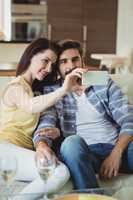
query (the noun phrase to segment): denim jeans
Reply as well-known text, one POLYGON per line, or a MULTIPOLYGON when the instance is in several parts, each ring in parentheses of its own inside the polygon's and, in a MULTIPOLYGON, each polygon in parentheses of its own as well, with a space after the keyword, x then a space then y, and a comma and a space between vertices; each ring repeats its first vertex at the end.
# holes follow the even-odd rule
MULTIPOLYGON (((66 138, 63 142, 61 146, 60 152, 62 160, 66 164, 70 171, 71 176, 75 189, 79 189, 94 188, 99 187, 96 177, 96 173, 98 173, 100 169, 100 167, 104 159, 109 155, 112 150, 114 146, 110 144, 105 143, 101 143, 89 145, 86 144, 84 140, 80 137, 76 135, 74 135, 66 138)), ((122 170, 130 172, 133 172, 133 143, 130 143, 127 148, 123 154, 122 160, 121 169, 122 170)))

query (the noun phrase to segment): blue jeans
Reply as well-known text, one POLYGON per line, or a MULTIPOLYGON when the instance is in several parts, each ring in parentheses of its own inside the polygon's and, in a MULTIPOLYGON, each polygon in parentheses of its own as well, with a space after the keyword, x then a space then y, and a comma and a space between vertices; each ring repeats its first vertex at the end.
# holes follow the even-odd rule
MULTIPOLYGON (((104 143, 95 144, 91 145, 88 146, 82 138, 76 135, 74 135, 66 138, 63 142, 61 146, 60 152, 62 160, 66 164, 70 171, 71 176, 75 189, 79 189, 94 188, 99 187, 96 177, 96 173, 98 173, 100 169, 100 167, 104 159, 109 155, 112 150, 114 146, 110 144, 104 143)), ((128 146, 124 153, 123 152, 122 162, 120 170, 129 172, 133 172, 133 142, 128 145, 128 146)))

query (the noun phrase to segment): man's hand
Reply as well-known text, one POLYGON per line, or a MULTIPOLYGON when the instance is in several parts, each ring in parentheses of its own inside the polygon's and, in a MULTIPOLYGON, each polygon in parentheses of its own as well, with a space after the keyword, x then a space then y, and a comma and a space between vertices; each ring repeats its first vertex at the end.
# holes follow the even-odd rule
POLYGON ((54 127, 50 127, 48 128, 44 128, 39 130, 39 135, 43 136, 41 135, 43 135, 48 137, 52 139, 55 139, 59 137, 60 135, 60 130, 58 128, 54 127))
POLYGON ((116 144, 114 148, 110 154, 103 162, 101 166, 101 167, 99 175, 101 178, 102 179, 111 179, 113 177, 117 176, 121 163, 121 161, 122 155, 124 151, 127 147, 129 143, 133 141, 133 136, 131 135, 129 135, 125 133, 124 135, 124 133, 120 135, 116 144))
MULTIPOLYGON (((39 141, 36 148, 36 160, 44 158, 42 159, 46 160, 46 162, 52 159, 52 157, 54 154, 54 153, 51 148, 47 145, 48 144, 43 141, 39 141)), ((58 162, 58 158, 56 161, 58 162)))
POLYGON ((114 149, 111 153, 103 162, 101 166, 100 172, 99 175, 101 179, 110 179, 117 176, 118 174, 119 168, 120 168, 122 153, 119 149, 114 149))

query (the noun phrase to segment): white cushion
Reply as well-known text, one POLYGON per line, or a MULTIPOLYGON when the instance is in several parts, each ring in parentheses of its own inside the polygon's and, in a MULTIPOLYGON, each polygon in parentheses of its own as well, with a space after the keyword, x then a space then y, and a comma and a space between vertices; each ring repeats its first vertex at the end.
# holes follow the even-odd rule
POLYGON ((7 76, 0 76, 0 98, 2 94, 2 92, 9 81, 10 81, 15 77, 7 76))
MULTIPOLYGON (((0 105, 1 107, 1 97, 2 93, 4 90, 8 82, 12 80, 13 78, 14 77, 4 76, 0 76, 0 105)), ((1 118, 1 116, 0 114, 0 118, 1 118)), ((0 119, 0 123, 1 123, 1 121, 0 119)), ((0 108, 0 109, 1 109, 2 108, 0 108)), ((0 113, 1 114, 1 112, 0 113)))
POLYGON ((101 181, 99 179, 99 182, 100 186, 104 188, 105 187, 109 187, 113 188, 114 191, 113 196, 121 200, 133 200, 133 189, 131 189, 131 187, 133 184, 133 174, 119 174, 117 177, 112 179, 113 180, 101 181))
MULTIPOLYGON (((120 174, 115 178, 111 179, 113 180, 104 181, 100 181, 98 178, 98 180, 100 187, 110 189, 112 188, 113 192, 112 193, 115 198, 122 200, 133 200, 133 191, 132 187, 133 183, 133 175, 131 174, 120 174)), ((59 193, 62 194, 67 193, 73 190, 73 186, 71 181, 69 180, 65 186, 61 189, 59 193)))

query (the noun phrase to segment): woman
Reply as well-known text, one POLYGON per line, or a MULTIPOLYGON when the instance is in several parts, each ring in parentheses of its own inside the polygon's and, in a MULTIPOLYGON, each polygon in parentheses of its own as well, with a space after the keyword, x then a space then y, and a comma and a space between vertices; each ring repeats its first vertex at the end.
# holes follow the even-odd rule
MULTIPOLYGON (((22 56, 18 65, 17 72, 17 76, 14 80, 9 83, 4 92, 1 103, 1 118, 0 141, 1 141, 0 148, 0 155, 5 153, 9 155, 14 155, 17 159, 18 163, 16 175, 16 180, 32 181, 36 179, 40 178, 36 167, 35 158, 35 153, 32 141, 32 135, 37 125, 39 117, 40 112, 44 111, 55 103, 62 97, 77 86, 76 80, 80 75, 75 73, 67 75, 67 76, 62 87, 53 92, 35 97, 33 97, 32 86, 35 79, 40 80, 44 79, 52 70, 52 66, 56 61, 58 54, 58 47, 55 43, 51 42, 44 38, 40 38, 32 42, 27 48, 22 56), (4 140, 8 143, 3 143, 4 140)), ((53 190, 61 188, 63 184, 65 184, 69 178, 69 171, 65 165, 60 163, 58 171, 62 170, 62 178, 59 172, 54 174, 47 183, 41 182, 41 188, 38 192, 42 190, 45 192, 53 191, 53 190), (46 187, 47 184, 49 185, 46 187)), ((58 134, 58 129, 52 129, 56 134, 58 134)))

